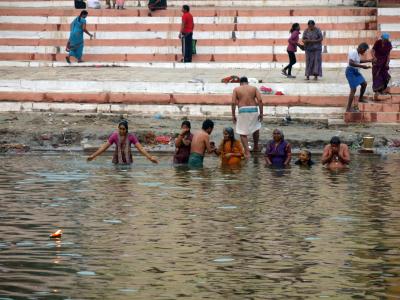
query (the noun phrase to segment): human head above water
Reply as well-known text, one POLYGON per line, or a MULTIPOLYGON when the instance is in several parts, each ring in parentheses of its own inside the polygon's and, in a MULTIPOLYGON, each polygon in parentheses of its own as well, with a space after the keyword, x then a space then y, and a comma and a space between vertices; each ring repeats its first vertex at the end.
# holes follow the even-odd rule
POLYGON ((333 152, 338 152, 340 148, 341 141, 339 137, 337 136, 335 136, 331 138, 330 142, 331 148, 333 152))
POLYGON ((85 18, 88 16, 88 11, 85 10, 81 11, 80 16, 80 17, 85 18))
POLYGON ((357 49, 358 53, 363 54, 369 49, 369 45, 366 43, 364 42, 359 44, 357 49))
POLYGON ((190 11, 190 9, 189 5, 183 5, 182 7, 182 11, 185 13, 190 11))
POLYGON ((241 77, 239 81, 240 83, 240 85, 244 85, 248 84, 248 78, 246 76, 242 76, 244 77, 241 77))
POLYGON ((214 122, 212 120, 208 119, 207 119, 203 122, 202 127, 202 129, 208 133, 209 134, 211 133, 214 127, 214 122))
POLYGON ((189 129, 189 130, 191 129, 191 125, 190 121, 186 120, 184 121, 183 121, 181 125, 181 129, 189 129))
POLYGON ((300 161, 305 162, 307 162, 311 160, 311 152, 307 150, 301 150, 299 154, 299 157, 300 161))
POLYGON ((278 129, 274 129, 273 133, 272 134, 273 140, 276 142, 278 142, 284 139, 284 136, 282 131, 278 129))
POLYGON ((223 131, 224 139, 225 140, 229 140, 233 141, 235 139, 234 132, 233 128, 231 127, 226 127, 226 129, 225 127, 223 131))
POLYGON ((119 133, 122 136, 127 134, 128 132, 128 122, 127 120, 123 120, 121 121, 120 121, 118 125, 119 133))

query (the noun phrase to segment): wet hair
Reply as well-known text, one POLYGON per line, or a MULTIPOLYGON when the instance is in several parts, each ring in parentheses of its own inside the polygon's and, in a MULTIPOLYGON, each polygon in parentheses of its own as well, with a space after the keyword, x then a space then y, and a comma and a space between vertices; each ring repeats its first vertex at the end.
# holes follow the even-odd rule
POLYGON ((239 82, 242 83, 248 83, 248 78, 244 76, 240 78, 239 82))
POLYGON ((187 5, 183 5, 182 7, 184 11, 189 12, 190 11, 190 7, 187 5))
POLYGON ((128 131, 128 121, 127 120, 123 120, 118 123, 118 129, 121 125, 125 127, 127 133, 128 131))
POLYGON ((190 121, 186 120, 182 122, 181 127, 183 126, 187 126, 190 130, 191 127, 191 125, 190 121))
POLYGON ((309 20, 307 24, 310 25, 315 25, 315 21, 313 20, 309 20))
POLYGON ((284 140, 284 136, 283 132, 279 129, 275 129, 274 128, 273 133, 275 132, 278 132, 281 136, 282 140, 284 140))
POLYGON ((235 140, 235 136, 234 131, 232 127, 226 127, 225 129, 224 127, 224 132, 225 130, 228 134, 229 138, 231 142, 231 151, 232 151, 234 144, 235 140))
POLYGON ((301 151, 306 153, 309 160, 311 160, 312 155, 310 151, 308 150, 303 150, 301 151))
POLYGON ((299 23, 296 23, 292 24, 292 26, 289 32, 292 33, 293 32, 300 26, 299 23))
POLYGON ((88 15, 88 11, 85 10, 81 11, 80 16, 80 17, 87 16, 88 15))
POLYGON ((339 137, 337 136, 335 136, 331 138, 330 143, 332 145, 340 145, 341 143, 341 141, 339 137))
POLYGON ((203 122, 202 127, 202 129, 204 130, 211 129, 209 128, 213 129, 214 127, 214 122, 212 120, 208 119, 207 119, 203 122))
POLYGON ((363 42, 364 43, 360 43, 358 46, 358 48, 363 50, 366 51, 369 49, 369 45, 367 43, 363 42))

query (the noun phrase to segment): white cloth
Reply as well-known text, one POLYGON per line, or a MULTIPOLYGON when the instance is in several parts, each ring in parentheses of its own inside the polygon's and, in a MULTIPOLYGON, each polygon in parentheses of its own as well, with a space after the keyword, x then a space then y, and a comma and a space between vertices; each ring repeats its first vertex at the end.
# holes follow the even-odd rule
POLYGON ((100 1, 98 0, 88 0, 88 8, 100 9, 101 7, 100 1))
POLYGON ((237 117, 236 128, 236 133, 240 135, 248 135, 253 134, 253 133, 261 128, 261 124, 258 118, 259 118, 259 113, 258 108, 253 106, 248 106, 250 107, 240 107, 239 109, 239 113, 237 117))
MULTIPOLYGON (((351 60, 356 63, 359 64, 361 62, 361 58, 357 50, 355 49, 351 50, 350 50, 348 54, 348 58, 349 62, 351 60)), ((350 64, 349 65, 350 67, 350 64)))

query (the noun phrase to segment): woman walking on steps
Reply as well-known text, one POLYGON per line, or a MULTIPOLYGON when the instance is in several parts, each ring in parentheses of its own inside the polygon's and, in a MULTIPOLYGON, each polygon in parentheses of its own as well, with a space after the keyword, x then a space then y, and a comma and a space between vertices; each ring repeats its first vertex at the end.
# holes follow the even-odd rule
POLYGON ((282 74, 288 78, 296 78, 291 73, 293 65, 296 64, 296 55, 295 55, 298 46, 302 46, 299 43, 300 27, 299 23, 294 23, 291 28, 290 30, 290 34, 291 34, 288 40, 288 44, 287 51, 289 58, 289 64, 283 69, 282 70, 282 74))
POLYGON ((66 62, 71 63, 70 58, 71 56, 76 58, 78 62, 83 62, 82 58, 84 46, 84 41, 83 32, 89 35, 91 40, 93 38, 93 34, 89 33, 86 27, 86 17, 88 16, 88 12, 84 9, 76 19, 71 23, 70 32, 70 36, 67 44, 66 51, 70 53, 68 55, 66 58, 66 62))

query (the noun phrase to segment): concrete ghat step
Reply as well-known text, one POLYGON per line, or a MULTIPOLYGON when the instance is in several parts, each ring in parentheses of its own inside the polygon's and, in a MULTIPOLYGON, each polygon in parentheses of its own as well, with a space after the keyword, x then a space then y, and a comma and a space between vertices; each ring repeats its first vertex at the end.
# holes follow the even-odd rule
MULTIPOLYGON (((38 80, 20 79, 0 80, 0 92, 18 92, 73 93, 77 91, 84 91, 87 93, 137 93, 188 94, 207 95, 220 94, 230 95, 234 88, 239 84, 233 84, 200 82, 188 83, 189 78, 183 81, 144 81, 100 80, 38 80)), ((304 82, 300 83, 296 82, 282 82, 280 83, 264 83, 255 84, 255 86, 259 86, 265 85, 271 88, 275 91, 282 91, 285 95, 302 96, 318 96, 322 95, 347 96, 349 91, 347 83, 313 83, 304 82)))
MULTIPOLYGON (((121 103, 122 104, 138 104, 143 105, 150 104, 165 105, 169 104, 220 105, 231 105, 231 94, 193 94, 171 93, 148 93, 140 92, 132 93, 110 92, 92 92, 78 93, 74 91, 70 92, 35 91, 36 92, 6 91, 0 91, 0 101, 33 102, 70 103, 82 103, 111 104, 121 103)), ((319 95, 315 96, 299 96, 284 95, 280 96, 270 95, 263 95, 263 103, 268 106, 297 106, 340 107, 344 107, 346 103, 346 96, 331 95, 327 96, 323 96, 319 95)))
POLYGON ((359 103, 359 105, 358 106, 361 112, 376 112, 395 113, 400 112, 400 104, 393 104, 373 103, 359 103))
MULTIPOLYGON (((85 56, 92 55, 113 55, 117 61, 125 61, 125 55, 135 55, 139 54, 144 55, 181 55, 182 49, 180 45, 152 46, 143 44, 135 46, 123 46, 116 42, 116 46, 94 45, 89 45, 85 46, 84 53, 85 56)), ((287 60, 287 54, 286 50, 287 46, 249 45, 236 45, 224 46, 216 45, 202 46, 201 42, 196 46, 197 54, 196 58, 201 56, 208 55, 211 60, 211 55, 257 55, 256 59, 264 60, 263 56, 271 56, 269 60, 274 60, 273 55, 283 55, 284 60, 287 60)), ((31 54, 43 54, 41 55, 61 54, 66 55, 65 47, 66 43, 61 43, 55 46, 30 46, 0 45, 0 53, 31 54)), ((325 51, 323 53, 324 60, 345 61, 349 51, 355 48, 355 45, 349 45, 347 46, 324 46, 325 51)), ((391 58, 396 59, 400 59, 400 49, 391 53, 391 58)), ((296 58, 305 58, 305 53, 299 53, 296 58)))
MULTIPOLYGON (((196 105, 192 104, 184 105, 154 105, 122 104, 100 104, 78 103, 62 103, 40 102, 0 102, 0 112, 41 112, 45 111, 52 112, 80 112, 103 113, 126 113, 143 116, 154 116, 156 113, 166 117, 190 117, 231 118, 231 109, 230 105, 196 105)), ((344 109, 341 107, 319 107, 277 106, 267 106, 264 110, 264 115, 268 117, 285 117, 289 115, 295 118, 320 119, 335 119, 342 118, 344 109)))
MULTIPOLYGON (((195 7, 198 6, 215 6, 224 7, 241 6, 245 7, 250 6, 256 6, 260 7, 267 6, 272 6, 279 7, 286 6, 290 7, 297 6, 308 6, 306 5, 315 6, 315 0, 304 0, 300 1, 296 0, 191 0, 190 5, 195 7)), ((71 1, 61 0, 44 1, 36 0, 27 0, 23 1, 12 1, 12 7, 71 7, 72 5, 71 1)), ((337 6, 339 5, 354 6, 354 0, 319 0, 318 4, 321 6, 337 6)), ((148 0, 126 0, 126 7, 135 7, 139 6, 143 7, 147 7, 148 0)), ((168 5, 180 7, 182 4, 182 0, 168 0, 168 5)), ((0 0, 0 7, 10 7, 10 0, 0 0)))
MULTIPOLYGON (((266 16, 255 17, 253 16, 238 17, 230 16, 206 16, 204 17, 194 17, 194 22, 201 24, 213 24, 215 23, 222 24, 226 23, 231 24, 236 22, 238 24, 290 24, 294 22, 307 23, 311 16, 266 16)), ((97 24, 106 24, 110 23, 119 24, 172 24, 170 23, 180 24, 181 20, 181 16, 173 17, 146 17, 118 16, 108 17, 110 16, 88 16, 87 21, 88 23, 97 24)), ((0 16, 0 23, 4 23, 17 24, 21 23, 26 24, 67 24, 72 22, 76 17, 76 15, 71 13, 71 15, 65 16, 17 16, 0 16)), ((333 16, 314 16, 313 18, 317 24, 322 23, 359 23, 376 22, 376 16, 347 16, 335 15, 333 16)))
POLYGON ((400 123, 400 113, 398 112, 359 112, 357 113, 345 113, 344 119, 346 123, 400 123))
MULTIPOLYGON (((272 8, 270 7, 236 7, 227 8, 219 7, 198 7, 193 9, 191 13, 196 17, 268 17, 279 16, 288 17, 293 16, 297 17, 320 16, 377 16, 377 8, 335 7, 295 7, 297 8, 283 7, 272 8), (312 13, 309 12, 312 8, 312 13)), ((22 8, 17 9, 13 8, 0 8, 0 16, 26 16, 28 17, 37 16, 47 17, 52 16, 76 16, 78 10, 71 8, 66 8, 60 7, 56 9, 52 8, 22 8)), ((148 8, 131 8, 126 10, 93 9, 89 9, 89 16, 119 17, 148 17, 148 8)), ((181 17, 182 13, 180 8, 171 8, 154 12, 151 17, 156 19, 159 17, 181 17)))

